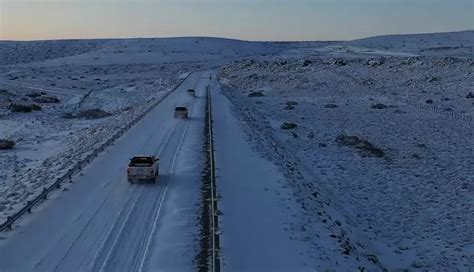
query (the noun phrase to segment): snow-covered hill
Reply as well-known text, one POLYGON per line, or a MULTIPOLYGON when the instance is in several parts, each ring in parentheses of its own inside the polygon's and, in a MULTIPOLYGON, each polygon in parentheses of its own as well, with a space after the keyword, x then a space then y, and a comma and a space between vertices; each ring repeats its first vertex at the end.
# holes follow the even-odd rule
POLYGON ((52 41, 27 41, 23 42, 17 41, 0 41, 0 65, 8 65, 15 64, 36 62, 59 58, 68 56, 81 54, 97 50, 108 41, 104 40, 54 40, 52 41))
POLYGON ((380 36, 368 38, 347 42, 348 45, 375 49, 395 51, 424 55, 434 55, 443 56, 447 55, 454 56, 469 55, 472 57, 474 53, 474 30, 467 30, 469 31, 441 33, 417 34, 380 36))

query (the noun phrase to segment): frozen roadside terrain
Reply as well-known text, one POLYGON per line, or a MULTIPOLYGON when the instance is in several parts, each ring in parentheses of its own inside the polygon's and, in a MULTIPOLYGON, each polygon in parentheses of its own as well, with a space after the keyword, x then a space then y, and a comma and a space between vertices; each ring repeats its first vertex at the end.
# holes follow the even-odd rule
POLYGON ((373 256, 368 254, 369 251, 354 242, 354 233, 348 233, 341 225, 343 221, 341 214, 329 206, 320 189, 311 184, 312 177, 296 170, 292 155, 281 147, 271 138, 257 132, 250 123, 241 121, 236 115, 229 100, 216 84, 212 84, 212 89, 214 134, 219 196, 221 255, 221 262, 225 271, 357 271, 365 270, 372 271, 380 270, 379 264, 372 262, 373 256), (315 215, 323 220, 318 220, 315 215))
MULTIPOLYGON (((345 43, 340 46, 354 46, 349 50, 326 50, 339 46, 336 42, 322 47, 309 44, 286 51, 278 57, 241 60, 220 69, 219 80, 247 129, 248 134, 260 152, 280 166, 302 207, 309 215, 300 217, 312 227, 304 228, 307 234, 322 224, 327 226, 332 239, 341 245, 340 252, 349 257, 364 258, 387 269, 430 270, 455 270, 468 271, 474 263, 473 225, 474 161, 474 64, 472 60, 474 35, 473 31, 415 36, 381 37, 345 43), (461 43, 464 45, 448 50, 426 50, 434 45, 442 47, 461 43), (369 45, 374 46, 369 50, 359 50, 369 45)), ((308 235, 316 246, 323 244, 315 235, 308 235)), ((320 257, 332 258, 322 249, 320 257)))
POLYGON ((68 169, 82 162, 84 158, 152 105, 171 90, 191 71, 212 67, 233 59, 250 55, 264 55, 279 52, 280 45, 211 38, 173 38, 168 39, 88 40, 47 41, 27 42, 0 41, 0 139, 15 141, 15 147, 10 150, 0 150, 0 223, 20 208, 68 169))

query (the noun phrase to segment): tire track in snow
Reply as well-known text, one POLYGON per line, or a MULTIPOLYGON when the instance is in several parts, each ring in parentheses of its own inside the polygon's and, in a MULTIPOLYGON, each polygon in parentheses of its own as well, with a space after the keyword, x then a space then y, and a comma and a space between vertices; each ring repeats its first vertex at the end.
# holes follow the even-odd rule
MULTIPOLYGON (((58 271, 65 262, 69 255, 72 250, 88 228, 91 222, 95 222, 97 216, 103 207, 118 188, 121 183, 116 181, 111 181, 105 184, 107 185, 113 182, 116 184, 112 188, 107 194, 107 198, 104 199, 95 211, 93 215, 82 229, 82 230, 68 249, 57 266, 56 266, 54 271, 58 271)), ((141 150, 146 150, 146 147, 150 145, 151 140, 158 132, 157 128, 154 133, 149 137, 147 138, 146 143, 142 146, 141 150)), ((128 196, 126 203, 121 207, 125 207, 125 209, 130 206, 129 202, 133 195, 135 195, 137 190, 135 186, 135 188, 128 196)), ((165 141, 162 142, 167 143, 172 134, 173 129, 169 129, 165 135, 165 141)), ((100 247, 102 251, 102 249, 108 238, 111 234, 114 228, 113 228, 108 232, 107 237, 101 245, 100 247)), ((165 145, 161 144, 155 151, 154 154, 161 153, 165 145)), ((119 214, 115 220, 115 222, 121 222, 118 220, 122 217, 123 209, 119 214)), ((142 193, 138 193, 132 205, 136 205, 136 202, 141 194, 142 193)), ((94 260, 96 259, 100 251, 95 254, 94 260)), ((42 263, 40 260, 36 267, 42 263)), ((95 261, 91 263, 94 265, 95 261)), ((83 215, 79 216, 82 217, 83 215)))
MULTIPOLYGON (((168 189, 166 181, 161 182, 165 185, 153 205, 153 209, 152 225, 147 223, 151 221, 144 222, 140 222, 152 227, 146 228, 139 239, 141 246, 146 240, 146 247, 139 246, 138 248, 130 248, 129 251, 138 250, 138 255, 131 252, 129 253, 135 256, 133 262, 139 259, 139 263, 133 266, 135 271, 143 271, 151 246, 152 239, 157 227, 162 207, 168 189)), ((107 266, 109 265, 112 254, 117 248, 118 241, 119 241, 124 229, 127 224, 130 224, 130 216, 126 218, 126 222, 123 222, 121 229, 111 246, 104 261, 98 262, 101 257, 94 261, 93 271, 108 271, 107 266), (100 269, 97 269, 97 263, 102 263, 100 269)), ((171 175, 174 169, 177 157, 182 146, 187 133, 190 121, 187 120, 179 141, 174 150, 172 160, 167 172, 171 175)), ((168 133, 161 145, 158 154, 155 151, 155 156, 163 153, 165 147, 169 145, 170 139, 173 133, 168 133)), ((192 101, 190 112, 189 112, 191 116, 194 109, 195 101, 192 101)), ((142 198, 143 191, 140 194, 140 198, 142 198)), ((135 210, 136 206, 132 209, 135 210)), ((173 129, 169 131, 173 132, 173 129)), ((152 137, 148 138, 152 140, 152 137)), ((140 211, 136 212, 140 214, 140 211)), ((176 125, 174 129, 176 129, 176 125)))
MULTIPOLYGON (((151 243, 152 238, 156 230, 157 222, 159 218, 160 213, 164 197, 165 197, 167 189, 167 187, 166 187, 162 197, 159 205, 158 210, 153 221, 152 231, 151 231, 150 235, 147 240, 147 245, 146 243, 145 251, 141 259, 140 265, 139 266, 138 271, 142 272, 151 243)), ((171 165, 169 171, 170 177, 173 173, 177 157, 182 146, 184 141, 185 136, 189 127, 189 120, 187 120, 186 125, 182 134, 181 137, 180 141, 174 153, 171 165)), ((193 105, 190 111, 190 115, 191 115, 194 108, 195 103, 191 104, 193 105)))

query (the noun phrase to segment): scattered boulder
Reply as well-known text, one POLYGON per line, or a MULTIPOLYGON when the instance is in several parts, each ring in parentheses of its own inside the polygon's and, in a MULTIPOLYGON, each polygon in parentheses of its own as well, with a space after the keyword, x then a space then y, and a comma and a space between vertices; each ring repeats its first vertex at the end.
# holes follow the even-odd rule
POLYGON ((290 101, 286 102, 286 105, 294 106, 299 104, 295 101, 290 101))
POLYGON ((345 255, 349 255, 355 250, 351 244, 350 244, 349 240, 346 239, 342 241, 340 245, 340 249, 341 253, 345 255))
POLYGON ((306 67, 310 65, 311 63, 312 65, 312 61, 308 60, 304 60, 303 63, 303 67, 306 67))
POLYGON ((385 62, 385 58, 378 58, 376 59, 371 59, 367 60, 367 65, 373 67, 380 66, 384 64, 385 62))
POLYGON ((432 99, 428 99, 424 102, 427 104, 433 104, 434 101, 432 99))
POLYGON ((290 122, 286 122, 281 125, 281 129, 286 130, 294 129, 297 128, 297 124, 290 122))
POLYGON ((331 65, 342 66, 346 66, 347 64, 347 63, 344 59, 338 58, 336 59, 334 59, 331 63, 331 65))
POLYGON ((377 257, 378 256, 376 256, 372 254, 368 254, 367 256, 367 260, 375 264, 379 263, 379 261, 377 257))
POLYGON ((384 109, 388 108, 388 106, 384 104, 380 103, 378 103, 371 106, 372 109, 384 109))
POLYGON ((385 156, 385 152, 381 149, 376 147, 372 144, 366 140, 360 138, 356 136, 351 136, 343 134, 342 134, 338 136, 337 136, 335 141, 340 145, 345 146, 352 147, 357 149, 361 151, 365 154, 379 158, 383 158, 385 156))
POLYGON ((0 139, 0 150, 7 150, 11 149, 15 146, 15 142, 13 141, 4 139, 0 139))
POLYGON ((10 110, 13 112, 21 112, 28 113, 34 111, 38 111, 42 109, 41 106, 34 104, 23 104, 14 103, 10 104, 10 110))
POLYGON ((330 109, 335 108, 339 107, 335 104, 333 104, 329 103, 331 104, 326 104, 325 103, 324 108, 332 108, 330 109))
POLYGON ((261 97, 265 96, 263 92, 259 91, 253 91, 255 92, 250 92, 252 93, 248 94, 248 97, 261 97))
POLYGON ((474 92, 469 92, 466 97, 468 99, 474 99, 474 92))
POLYGON ((427 80, 425 81, 432 82, 436 82, 440 81, 440 78, 436 76, 431 76, 424 78, 427 80))

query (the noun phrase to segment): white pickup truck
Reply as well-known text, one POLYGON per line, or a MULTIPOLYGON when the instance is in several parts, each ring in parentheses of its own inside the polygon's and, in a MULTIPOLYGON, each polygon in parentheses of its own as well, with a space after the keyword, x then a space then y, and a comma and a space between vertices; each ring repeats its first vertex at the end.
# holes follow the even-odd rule
POLYGON ((151 183, 156 183, 156 180, 159 175, 159 159, 152 156, 134 156, 130 161, 127 170, 127 178, 130 183, 133 183, 134 181, 147 180, 153 182, 151 183))

